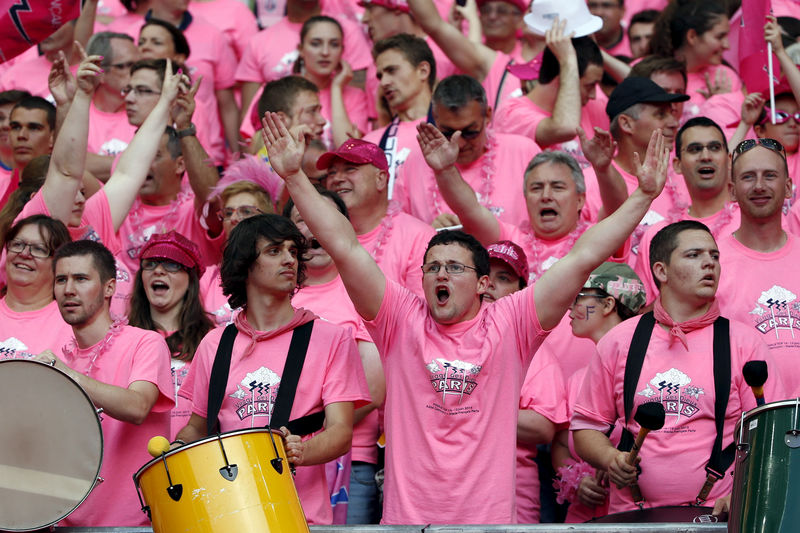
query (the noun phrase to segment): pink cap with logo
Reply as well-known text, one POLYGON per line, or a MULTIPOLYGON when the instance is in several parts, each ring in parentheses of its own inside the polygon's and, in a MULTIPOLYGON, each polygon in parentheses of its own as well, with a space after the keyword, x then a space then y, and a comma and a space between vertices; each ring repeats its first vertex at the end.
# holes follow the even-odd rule
POLYGON ((359 0, 358 5, 362 7, 374 6, 378 6, 386 8, 390 10, 398 10, 407 13, 409 12, 409 8, 407 0, 359 0))
POLYGON ((498 259, 506 263, 511 266, 515 273, 527 283, 529 274, 527 257, 523 249, 516 243, 506 240, 491 244, 487 248, 490 258, 498 259))
POLYGON ((335 158, 339 158, 357 164, 371 164, 381 170, 388 170, 388 163, 385 155, 378 145, 370 142, 359 139, 349 138, 336 150, 331 152, 327 152, 320 156, 316 164, 317 168, 321 170, 329 168, 335 158))
POLYGON ((149 259, 154 258, 170 260, 180 264, 188 269, 197 268, 200 277, 204 273, 205 267, 200 260, 199 254, 199 250, 196 244, 177 232, 173 230, 167 233, 152 235, 140 252, 140 259, 149 259))

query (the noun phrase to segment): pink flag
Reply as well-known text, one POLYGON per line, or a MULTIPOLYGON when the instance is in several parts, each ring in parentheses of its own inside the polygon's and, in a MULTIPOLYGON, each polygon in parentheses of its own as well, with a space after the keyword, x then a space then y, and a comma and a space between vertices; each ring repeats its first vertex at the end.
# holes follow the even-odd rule
POLYGON ((47 37, 65 23, 78 17, 80 13, 80 2, 76 0, 0 0, 0 63, 7 61, 23 52, 47 37))
MULTIPOLYGON (((764 38, 764 26, 766 22, 766 17, 771 11, 771 0, 749 0, 742 2, 741 23, 738 47, 739 73, 746 87, 748 92, 760 92, 766 96, 769 91, 769 78, 767 66, 767 44, 764 38)), ((778 60, 773 54, 773 81, 776 86, 780 77, 780 72, 778 60)))

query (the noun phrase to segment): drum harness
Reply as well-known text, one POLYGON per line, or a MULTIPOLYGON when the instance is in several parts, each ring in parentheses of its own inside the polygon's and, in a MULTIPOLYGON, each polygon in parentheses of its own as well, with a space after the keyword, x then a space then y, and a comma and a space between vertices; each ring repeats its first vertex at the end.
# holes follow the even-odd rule
MULTIPOLYGON (((715 483, 723 477, 735 458, 735 442, 731 444, 723 450, 722 445, 724 421, 730 392, 731 372, 729 320, 720 316, 713 323, 713 371, 715 387, 715 417, 716 435, 709 460, 705 467, 707 477, 695 500, 695 505, 701 506, 706 500, 715 483)), ((632 412, 635 393, 649 343, 655 323, 654 313, 650 311, 642 316, 636 327, 627 356, 624 378, 623 394, 626 425, 632 412)), ((620 451, 629 452, 634 444, 634 435, 623 426, 621 440, 617 447, 620 451)), ((633 485, 634 502, 640 509, 644 507, 644 499, 640 491, 636 494, 633 485)))
MULTIPOLYGON (((323 410, 289 421, 290 414, 303 365, 307 352, 314 320, 294 328, 287 356, 281 378, 281 382, 270 419, 270 423, 266 426, 268 429, 286 426, 292 434, 303 436, 310 434, 322 428, 326 416, 323 410)), ((233 346, 238 330, 234 324, 229 324, 224 331, 217 349, 209 382, 207 426, 208 436, 220 433, 218 415, 221 408, 228 379, 233 346)), ((280 465, 280 458, 272 461, 277 471, 276 460, 280 465)), ((279 453, 273 442, 276 459, 279 453)))

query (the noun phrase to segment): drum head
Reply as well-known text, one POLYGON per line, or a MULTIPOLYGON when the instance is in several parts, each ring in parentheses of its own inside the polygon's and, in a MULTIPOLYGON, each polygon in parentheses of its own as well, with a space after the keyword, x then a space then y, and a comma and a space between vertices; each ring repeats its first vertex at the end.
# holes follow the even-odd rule
POLYGON ((99 474, 103 451, 101 426, 94 406, 84 391, 71 379, 63 373, 45 364, 23 360, 2 360, 0 364, 0 483, 0 530, 28 531, 50 526, 67 516, 88 496, 99 474))
POLYGON ((686 506, 664 506, 616 513, 590 520, 591 523, 714 523, 724 521, 719 518, 710 516, 714 508, 708 507, 686 506))

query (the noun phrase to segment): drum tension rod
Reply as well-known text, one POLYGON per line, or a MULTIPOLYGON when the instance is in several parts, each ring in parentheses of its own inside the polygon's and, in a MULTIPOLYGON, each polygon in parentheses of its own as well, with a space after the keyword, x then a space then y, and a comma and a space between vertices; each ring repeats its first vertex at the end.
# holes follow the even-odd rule
POLYGON ((219 469, 220 475, 225 479, 231 482, 235 480, 238 474, 238 466, 235 464, 230 464, 228 460, 226 452, 222 442, 221 434, 218 434, 217 437, 222 454, 225 462, 225 466, 219 469))
POLYGON ((800 397, 795 399, 795 418, 794 429, 788 430, 785 437, 784 441, 787 446, 793 449, 800 447, 800 426, 798 426, 798 415, 800 412, 800 397))
POLYGON ((270 460, 270 464, 279 475, 283 473, 282 459, 279 454, 277 447, 274 440, 274 435, 271 429, 268 428, 270 438, 275 455, 275 458, 270 460))
POLYGON ((169 484, 167 488, 168 495, 175 501, 179 501, 182 495, 182 484, 173 484, 171 478, 166 460, 166 454, 162 453, 161 457, 163 462, 169 484))

